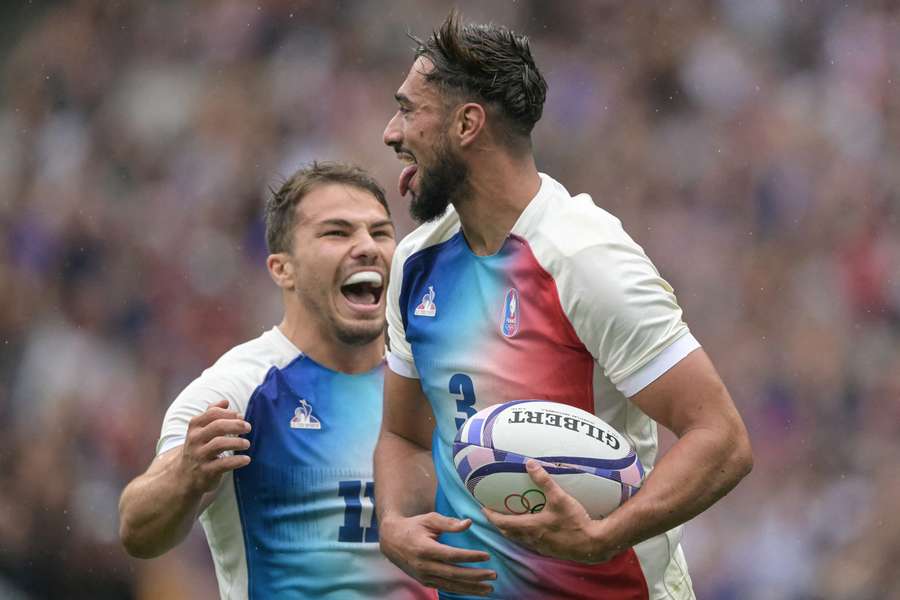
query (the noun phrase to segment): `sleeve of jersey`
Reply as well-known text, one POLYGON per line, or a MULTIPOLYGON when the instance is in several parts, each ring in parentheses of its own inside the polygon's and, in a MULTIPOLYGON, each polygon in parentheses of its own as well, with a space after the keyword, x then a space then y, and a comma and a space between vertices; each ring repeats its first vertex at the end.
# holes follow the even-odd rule
POLYGON ((610 380, 625 397, 632 397, 700 346, 682 319, 682 311, 676 300, 673 289, 660 275, 640 247, 628 239, 606 244, 593 245, 574 254, 568 261, 569 273, 563 279, 563 304, 579 336, 610 380))
POLYGON ((388 325, 388 332, 389 350, 387 354, 387 362, 390 369, 394 372, 404 377, 418 379, 419 377, 414 361, 410 345, 406 338, 404 323, 402 317, 402 311, 406 308, 400 306, 401 291, 403 283, 403 268, 406 254, 399 251, 394 255, 388 289, 387 298, 386 316, 388 325))
POLYGON ((184 444, 189 422, 193 418, 206 411, 210 404, 224 399, 229 400, 229 409, 242 411, 236 401, 232 398, 233 394, 224 386, 214 386, 207 377, 201 376, 185 388, 176 398, 168 409, 164 418, 160 438, 157 444, 156 452, 157 456, 167 451, 184 444))

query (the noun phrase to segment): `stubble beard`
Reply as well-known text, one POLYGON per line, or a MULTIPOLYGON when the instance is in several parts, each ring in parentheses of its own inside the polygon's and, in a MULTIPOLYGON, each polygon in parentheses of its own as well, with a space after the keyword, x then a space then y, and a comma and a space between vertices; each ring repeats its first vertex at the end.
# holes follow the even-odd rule
POLYGON ((469 177, 469 167, 450 147, 446 136, 442 136, 436 147, 436 151, 432 167, 428 169, 420 169, 419 176, 420 190, 418 194, 412 193, 413 198, 410 204, 410 214, 417 222, 424 223, 434 221, 443 215, 450 204, 457 205, 468 197, 470 192, 469 177))
POLYGON ((340 342, 348 346, 361 347, 373 342, 384 332, 384 322, 382 318, 381 320, 373 320, 364 324, 342 325, 336 322, 332 324, 335 335, 340 342))
POLYGON ((308 314, 321 316, 317 323, 311 323, 307 325, 319 328, 325 339, 332 338, 344 345, 354 347, 362 347, 378 339, 384 330, 385 321, 384 317, 348 322, 337 313, 337 308, 329 298, 330 293, 326 291, 326 283, 311 277, 307 287, 297 290, 298 300, 307 307, 308 314))

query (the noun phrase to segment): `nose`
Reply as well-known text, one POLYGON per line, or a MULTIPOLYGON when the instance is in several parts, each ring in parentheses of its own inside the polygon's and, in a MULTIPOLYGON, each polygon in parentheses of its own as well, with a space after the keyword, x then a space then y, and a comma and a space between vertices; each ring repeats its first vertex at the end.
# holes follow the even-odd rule
POLYGON ((360 230, 355 237, 354 243, 351 252, 351 257, 355 259, 368 260, 374 261, 378 253, 378 244, 370 233, 366 230, 360 230))
POLYGON ((400 114, 398 110, 389 121, 383 133, 383 140, 386 145, 391 146, 399 146, 402 142, 402 134, 399 125, 399 118, 400 114))

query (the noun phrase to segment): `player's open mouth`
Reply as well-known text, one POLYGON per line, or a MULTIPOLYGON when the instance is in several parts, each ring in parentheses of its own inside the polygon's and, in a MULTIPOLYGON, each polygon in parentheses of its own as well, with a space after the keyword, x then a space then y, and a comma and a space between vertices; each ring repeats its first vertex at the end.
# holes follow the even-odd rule
POLYGON ((405 152, 398 152, 397 154, 399 159, 408 164, 400 173, 398 184, 398 188, 401 196, 405 196, 408 191, 409 191, 412 180, 418 170, 418 166, 415 158, 412 154, 405 152))
POLYGON ((359 271, 349 276, 342 284, 340 289, 342 294, 350 304, 358 308, 367 307, 375 307, 379 304, 383 291, 383 276, 376 271, 359 271))

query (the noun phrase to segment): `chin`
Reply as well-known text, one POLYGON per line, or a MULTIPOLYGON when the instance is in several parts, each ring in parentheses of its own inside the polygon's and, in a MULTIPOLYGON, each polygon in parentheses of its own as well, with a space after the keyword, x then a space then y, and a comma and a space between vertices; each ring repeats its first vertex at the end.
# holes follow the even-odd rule
POLYGON ((339 340, 345 344, 355 346, 361 346, 366 345, 378 339, 383 334, 385 323, 383 319, 376 321, 343 325, 336 328, 336 333, 339 340))

